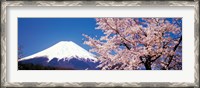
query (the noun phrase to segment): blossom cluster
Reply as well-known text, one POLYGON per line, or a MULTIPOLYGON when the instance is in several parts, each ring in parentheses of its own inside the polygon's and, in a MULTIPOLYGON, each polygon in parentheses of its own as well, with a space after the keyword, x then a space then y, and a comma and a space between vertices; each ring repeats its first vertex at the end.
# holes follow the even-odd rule
POLYGON ((96 29, 101 30, 105 34, 98 39, 92 38, 87 35, 83 35, 88 39, 84 43, 92 47, 91 52, 93 52, 97 53, 98 58, 100 62, 99 68, 103 70, 138 70, 142 69, 153 70, 172 70, 170 69, 178 70, 182 69, 182 19, 180 18, 96 18, 96 22, 97 26, 96 29))

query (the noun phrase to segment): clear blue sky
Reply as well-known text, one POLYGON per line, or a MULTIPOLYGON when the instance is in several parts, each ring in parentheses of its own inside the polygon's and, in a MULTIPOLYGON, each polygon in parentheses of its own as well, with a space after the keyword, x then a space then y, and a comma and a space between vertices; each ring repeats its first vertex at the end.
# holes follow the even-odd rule
POLYGON ((47 48, 59 42, 60 41, 72 41, 87 50, 89 50, 90 47, 87 45, 83 44, 84 40, 83 41, 84 37, 82 35, 82 34, 86 34, 92 37, 96 36, 97 35, 98 37, 102 35, 103 34, 101 30, 95 30, 96 24, 96 22, 94 18, 18 18, 18 45, 22 46, 23 57, 25 57, 31 55, 47 48))

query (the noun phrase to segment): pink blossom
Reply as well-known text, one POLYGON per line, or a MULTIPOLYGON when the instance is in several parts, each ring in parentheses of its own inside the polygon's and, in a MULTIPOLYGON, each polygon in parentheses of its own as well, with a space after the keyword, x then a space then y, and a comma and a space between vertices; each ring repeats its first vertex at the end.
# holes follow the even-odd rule
POLYGON ((96 21, 98 26, 96 28, 103 31, 105 35, 103 37, 102 35, 100 39, 95 39, 90 37, 86 35, 84 35, 88 40, 84 42, 86 44, 92 47, 91 51, 96 53, 98 54, 98 58, 101 63, 98 67, 99 67, 103 70, 115 69, 116 70, 125 70, 140 69, 144 66, 147 70, 156 69, 164 69, 166 70, 173 69, 177 70, 182 69, 182 65, 178 64, 182 62, 182 58, 181 54, 182 52, 181 48, 177 48, 183 46, 181 45, 182 39, 182 29, 178 21, 182 19, 172 18, 173 22, 171 23, 165 18, 142 18, 143 22, 139 21, 139 19, 137 18, 97 18, 96 21), (179 38, 175 38, 169 34, 172 33, 177 37, 179 38), (148 26, 143 26, 146 25, 148 26))

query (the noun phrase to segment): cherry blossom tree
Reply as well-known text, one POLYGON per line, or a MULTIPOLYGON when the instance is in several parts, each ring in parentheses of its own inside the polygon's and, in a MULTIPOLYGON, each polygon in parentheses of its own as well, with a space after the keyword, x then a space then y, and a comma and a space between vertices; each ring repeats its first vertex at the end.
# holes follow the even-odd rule
POLYGON ((83 42, 93 48, 89 51, 97 53, 98 58, 100 62, 99 68, 103 70, 132 70, 130 69, 137 70, 145 69, 148 70, 181 70, 182 68, 182 19, 180 18, 96 18, 96 21, 97 25, 96 29, 100 29, 105 34, 98 39, 96 39, 84 34, 83 36, 85 36, 87 40, 83 42))

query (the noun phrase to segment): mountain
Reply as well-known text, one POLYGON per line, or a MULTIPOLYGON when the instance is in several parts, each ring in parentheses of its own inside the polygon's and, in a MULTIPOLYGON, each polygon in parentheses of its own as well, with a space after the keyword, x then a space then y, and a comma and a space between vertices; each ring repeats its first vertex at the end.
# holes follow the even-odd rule
MULTIPOLYGON (((97 70, 96 66, 98 65, 98 60, 94 57, 96 56, 92 54, 87 51, 78 45, 71 41, 62 41, 44 50, 32 55, 22 58, 18 60, 19 64, 30 64, 37 65, 54 68, 63 69, 68 69, 83 70, 87 70, 85 69, 92 70, 97 70)), ((36 69, 35 69, 33 70, 38 70, 36 69)))

